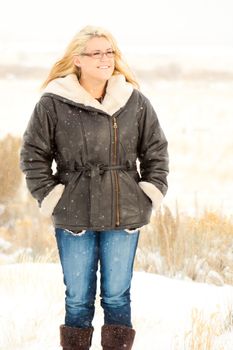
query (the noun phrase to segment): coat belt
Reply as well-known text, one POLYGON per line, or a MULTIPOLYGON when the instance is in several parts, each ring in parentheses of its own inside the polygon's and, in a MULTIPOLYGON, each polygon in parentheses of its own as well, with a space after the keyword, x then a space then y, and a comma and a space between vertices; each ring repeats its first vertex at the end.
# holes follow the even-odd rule
POLYGON ((101 197, 101 176, 105 171, 112 170, 125 170, 127 171, 136 170, 136 163, 129 160, 127 160, 125 164, 109 165, 105 165, 100 163, 92 164, 87 162, 84 166, 80 166, 75 163, 72 170, 71 168, 67 169, 63 168, 58 171, 59 174, 66 173, 67 175, 70 173, 77 173, 77 175, 72 178, 72 184, 74 186, 80 175, 80 171, 84 172, 85 176, 90 177, 90 192, 89 190, 90 196, 89 200, 90 206, 90 225, 94 226, 98 225, 100 221, 99 214, 100 203, 101 197))

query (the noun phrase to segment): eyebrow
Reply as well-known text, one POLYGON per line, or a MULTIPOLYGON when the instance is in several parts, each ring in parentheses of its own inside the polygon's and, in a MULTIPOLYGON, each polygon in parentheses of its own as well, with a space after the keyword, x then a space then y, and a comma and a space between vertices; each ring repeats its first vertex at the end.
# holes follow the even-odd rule
MULTIPOLYGON (((91 51, 103 51, 99 49, 98 49, 94 49, 91 51)), ((111 47, 109 48, 105 49, 107 50, 113 50, 113 48, 111 47)))

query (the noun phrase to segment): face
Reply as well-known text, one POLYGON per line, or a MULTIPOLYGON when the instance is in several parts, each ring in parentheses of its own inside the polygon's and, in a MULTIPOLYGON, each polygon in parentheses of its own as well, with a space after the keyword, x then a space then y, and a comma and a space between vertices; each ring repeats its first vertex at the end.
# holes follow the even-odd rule
POLYGON ((113 73, 114 69, 114 56, 109 58, 106 54, 99 57, 99 53, 105 53, 113 51, 112 47, 110 43, 106 38, 102 37, 94 37, 87 42, 85 49, 83 53, 84 55, 79 55, 74 57, 74 64, 81 68, 81 79, 87 79, 105 82, 110 78, 113 73), (92 56, 84 56, 86 54, 92 54, 92 56))

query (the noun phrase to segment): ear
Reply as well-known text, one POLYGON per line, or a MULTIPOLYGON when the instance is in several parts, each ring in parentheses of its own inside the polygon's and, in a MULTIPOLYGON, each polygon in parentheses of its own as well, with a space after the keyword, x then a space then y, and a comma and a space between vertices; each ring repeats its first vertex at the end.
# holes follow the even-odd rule
POLYGON ((81 63, 77 55, 76 54, 73 58, 73 62, 77 67, 81 67, 81 63))

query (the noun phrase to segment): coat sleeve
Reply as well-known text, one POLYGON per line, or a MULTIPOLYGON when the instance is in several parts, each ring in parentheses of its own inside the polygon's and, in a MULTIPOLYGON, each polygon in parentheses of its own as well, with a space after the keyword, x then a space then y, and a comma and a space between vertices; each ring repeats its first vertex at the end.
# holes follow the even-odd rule
POLYGON ((22 145, 20 151, 20 167, 26 176, 26 183, 29 190, 33 197, 38 200, 39 207, 41 207, 41 202, 45 197, 58 183, 58 181, 54 175, 51 168, 55 150, 54 143, 54 135, 56 123, 55 118, 40 101, 35 106, 35 107, 23 136, 22 145))
POLYGON ((158 207, 159 203, 165 195, 168 189, 167 176, 169 171, 168 162, 168 143, 164 133, 160 125, 156 112, 148 99, 145 99, 145 102, 141 108, 142 112, 139 122, 139 131, 138 154, 138 158, 140 162, 140 168, 141 178, 139 185, 152 200, 154 208, 158 207))

